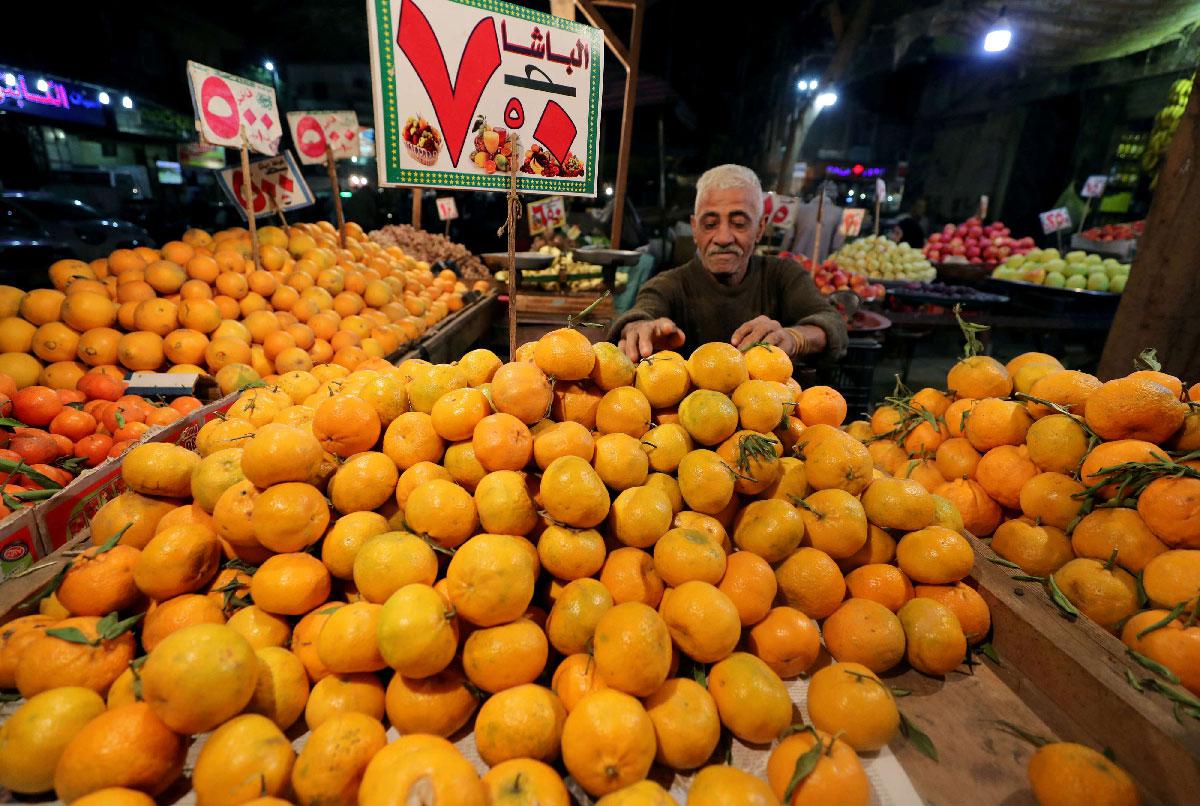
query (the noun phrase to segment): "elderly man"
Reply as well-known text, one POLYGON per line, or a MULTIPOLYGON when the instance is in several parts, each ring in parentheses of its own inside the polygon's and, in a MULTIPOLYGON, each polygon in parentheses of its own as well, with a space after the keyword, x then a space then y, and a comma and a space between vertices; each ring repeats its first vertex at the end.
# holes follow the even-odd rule
POLYGON ((640 289, 633 307, 614 323, 609 335, 634 362, 661 349, 693 348, 709 341, 727 341, 742 350, 759 341, 777 345, 794 359, 821 353, 836 357, 846 352, 847 330, 843 318, 819 293, 810 274, 791 260, 753 255, 754 246, 764 231, 763 194, 757 175, 743 166, 728 164, 709 169, 698 179, 692 226, 698 254, 690 262, 653 278, 640 289))

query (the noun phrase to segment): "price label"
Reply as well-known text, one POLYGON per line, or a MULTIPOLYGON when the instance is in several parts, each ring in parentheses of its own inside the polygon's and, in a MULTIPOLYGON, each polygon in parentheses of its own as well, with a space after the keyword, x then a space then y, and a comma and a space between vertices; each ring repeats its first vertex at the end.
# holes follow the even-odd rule
POLYGON ((1044 233, 1048 235, 1072 227, 1072 222, 1069 211, 1066 207, 1061 207, 1045 212, 1039 213, 1039 217, 1044 233))
POLYGON ((335 160, 359 156, 360 149, 357 113, 351 111, 341 111, 288 112, 287 117, 294 144, 301 162, 305 164, 323 163, 328 149, 335 160))
POLYGON ((843 210, 838 232, 847 237, 853 237, 859 235, 866 211, 867 210, 856 208, 847 208, 843 210))
POLYGON ((1103 196, 1107 182, 1107 175, 1091 175, 1086 179, 1080 195, 1085 198, 1098 198, 1103 196))
POLYGON ((781 195, 769 191, 764 197, 764 216, 768 223, 775 227, 789 229, 794 224, 800 199, 781 195))
POLYGON ((244 136, 249 148, 259 154, 277 155, 282 134, 282 124, 275 93, 272 87, 225 73, 189 60, 187 64, 187 75, 199 131, 203 140, 211 144, 241 148, 244 136))
POLYGON ((886 185, 883 179, 877 177, 875 184, 875 193, 877 201, 882 202, 886 200, 886 185))
POLYGON ((455 199, 452 197, 438 197, 436 202, 439 219, 443 221, 453 220, 459 217, 455 199))
POLYGON ((530 235, 536 235, 565 225, 566 218, 564 201, 562 196, 552 196, 531 202, 527 206, 527 214, 530 235))
POLYGON ((989 197, 986 195, 981 195, 979 202, 979 217, 981 220, 986 219, 989 205, 989 197))
POLYGON ((256 217, 273 214, 277 210, 288 211, 313 205, 314 197, 290 151, 285 151, 277 156, 250 163, 250 193, 246 192, 241 167, 227 168, 218 174, 219 181, 226 194, 245 219, 247 209, 251 209, 256 217))

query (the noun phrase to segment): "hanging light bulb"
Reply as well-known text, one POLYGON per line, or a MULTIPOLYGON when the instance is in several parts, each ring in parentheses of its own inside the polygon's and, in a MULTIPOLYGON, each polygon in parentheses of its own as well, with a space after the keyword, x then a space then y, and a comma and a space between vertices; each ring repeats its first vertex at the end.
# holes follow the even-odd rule
POLYGON ((1007 50, 1010 46, 1012 38, 1012 28, 1006 17, 1006 7, 1002 7, 998 18, 983 38, 982 47, 985 52, 992 53, 998 53, 1007 50))

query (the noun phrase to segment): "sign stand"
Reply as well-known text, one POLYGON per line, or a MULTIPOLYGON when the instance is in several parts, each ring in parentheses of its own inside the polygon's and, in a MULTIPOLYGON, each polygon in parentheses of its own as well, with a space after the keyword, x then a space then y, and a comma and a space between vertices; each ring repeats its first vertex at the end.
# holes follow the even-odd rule
POLYGON ((241 143, 240 154, 244 193, 246 197, 244 202, 247 214, 248 224, 250 234, 253 259, 255 270, 261 270, 256 223, 256 217, 252 208, 252 193, 253 187, 251 183, 248 150, 248 142, 245 132, 244 127, 240 127, 242 145, 241 143))
POLYGON ((270 197, 272 207, 276 213, 283 228, 287 228, 289 226, 286 219, 283 211, 273 194, 270 197))
POLYGON ((880 222, 881 200, 878 194, 876 195, 874 210, 874 236, 878 237, 880 232, 880 222))
POLYGON ((822 233, 823 215, 823 204, 825 196, 824 187, 820 187, 818 193, 818 206, 816 216, 816 223, 814 236, 812 261, 814 270, 820 266, 820 260, 822 233))
POLYGON ((345 222, 336 167, 331 146, 326 144, 326 157, 327 169, 332 191, 340 247, 345 248, 345 222))
POLYGON ((517 177, 517 167, 520 163, 520 153, 519 142, 515 135, 511 138, 512 146, 512 154, 509 161, 510 169, 510 181, 507 193, 507 219, 497 233, 499 235, 507 230, 508 266, 507 282, 508 308, 509 361, 515 361, 517 349, 517 293, 515 249, 516 241, 516 224, 522 213, 522 206, 516 189, 517 177))
POLYGON ((414 187, 412 190, 413 195, 412 206, 412 226, 417 229, 421 229, 421 218, 423 195, 422 189, 414 187))

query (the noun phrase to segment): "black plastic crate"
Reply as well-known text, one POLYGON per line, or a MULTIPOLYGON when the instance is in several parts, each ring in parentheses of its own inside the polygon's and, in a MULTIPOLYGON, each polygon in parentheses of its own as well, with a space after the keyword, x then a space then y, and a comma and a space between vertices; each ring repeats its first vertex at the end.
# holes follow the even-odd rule
POLYGON ((847 353, 843 358, 820 369, 818 375, 824 384, 837 389, 847 401, 847 422, 868 417, 872 404, 873 378, 883 350, 882 343, 874 338, 862 337, 852 337, 849 341, 847 353))

